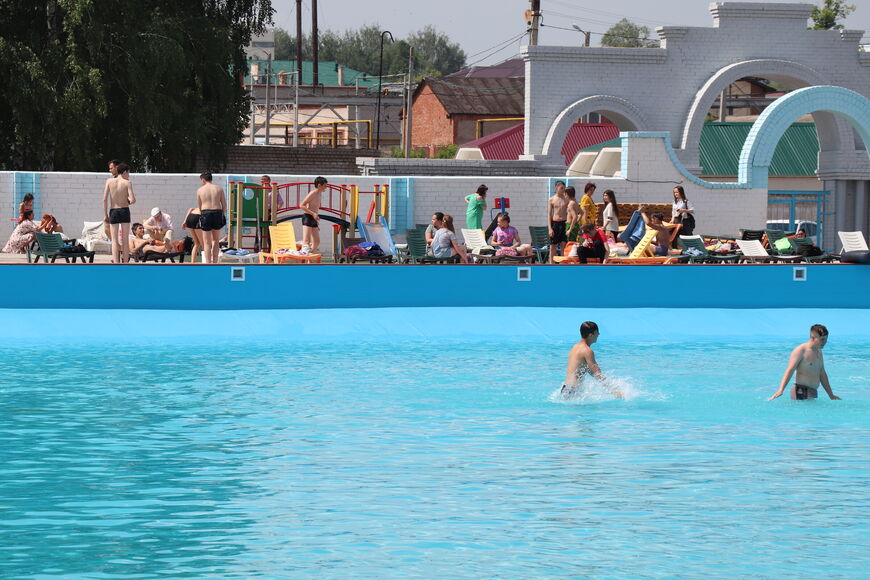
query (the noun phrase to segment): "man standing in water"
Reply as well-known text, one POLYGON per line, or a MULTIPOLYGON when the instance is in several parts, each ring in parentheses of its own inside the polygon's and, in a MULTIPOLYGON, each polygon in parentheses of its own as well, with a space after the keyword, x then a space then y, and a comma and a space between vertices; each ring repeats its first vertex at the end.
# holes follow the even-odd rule
MULTIPOLYGON (((591 347, 597 340, 600 334, 598 326, 595 322, 587 321, 580 325, 581 340, 573 346, 570 352, 565 381, 561 388, 560 394, 564 397, 569 398, 575 396, 582 380, 588 372, 600 381, 605 382, 606 378, 601 372, 591 347)), ((611 389, 616 398, 623 398, 622 393, 615 389, 611 389)))
POLYGON ((833 394, 824 365, 822 350, 826 344, 828 335, 827 328, 819 323, 811 327, 809 341, 798 346, 792 351, 787 368, 783 376, 778 390, 768 400, 770 401, 782 395, 793 373, 795 373, 795 383, 791 390, 791 399, 796 400, 817 399, 817 391, 820 381, 832 401, 841 399, 833 394))
POLYGON ((129 249, 127 241, 130 231, 131 216, 129 206, 136 203, 135 197, 129 177, 129 169, 125 163, 120 163, 114 167, 118 176, 106 180, 103 197, 104 219, 109 226, 109 230, 112 247, 113 263, 127 263, 129 256, 129 249))
POLYGON ((321 176, 314 180, 315 188, 309 192, 298 207, 304 212, 302 217, 303 239, 303 245, 307 244, 310 248, 310 253, 315 254, 318 252, 320 243, 320 235, 319 224, 320 218, 319 213, 322 203, 322 194, 327 189, 328 183, 327 179, 321 176))
POLYGON ((224 190, 211 182, 213 178, 211 172, 205 172, 200 175, 202 185, 197 191, 197 200, 201 215, 200 222, 204 246, 205 263, 218 263, 220 233, 226 222, 225 216, 226 202, 224 190))

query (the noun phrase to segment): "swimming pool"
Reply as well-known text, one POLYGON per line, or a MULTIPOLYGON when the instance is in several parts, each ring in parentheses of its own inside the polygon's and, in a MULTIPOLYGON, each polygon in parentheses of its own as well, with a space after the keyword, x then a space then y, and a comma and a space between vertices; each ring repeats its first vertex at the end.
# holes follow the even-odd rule
POLYGON ((868 479, 870 388, 866 310, 757 310, 417 308, 283 312, 1 311, 0 320, 27 328, 19 343, 2 347, 0 450, 4 476, 0 482, 0 575, 11 578, 50 576, 120 578, 187 577, 509 577, 550 576, 730 578, 739 577, 858 578, 866 575, 870 516, 868 479), (764 402, 776 387, 789 352, 815 321, 828 324, 832 335, 824 354, 834 388, 844 401, 764 402), (629 395, 626 402, 595 395, 569 404, 552 399, 580 320, 599 320, 603 333, 595 350, 603 367, 629 395), (58 331, 49 345, 36 329, 50 321, 58 331), (258 330, 252 337, 238 336, 237 322, 258 330), (206 319, 218 332, 196 325, 206 319))

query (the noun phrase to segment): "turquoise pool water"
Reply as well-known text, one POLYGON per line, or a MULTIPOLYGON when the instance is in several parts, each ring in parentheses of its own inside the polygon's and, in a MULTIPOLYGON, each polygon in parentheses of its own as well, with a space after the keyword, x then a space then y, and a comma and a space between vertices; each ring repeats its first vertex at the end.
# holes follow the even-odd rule
MULTIPOLYGON (((794 339, 760 340, 750 332, 721 339, 643 341, 604 329, 596 351, 603 367, 629 395, 625 402, 598 395, 570 403, 553 400, 571 342, 512 335, 510 311, 499 320, 490 320, 492 339, 300 340, 142 341, 96 346, 69 339, 47 346, 1 347, 0 397, 0 576, 117 578, 474 577, 733 578, 737 577, 860 578, 867 575, 870 540, 870 424, 870 345, 861 336, 832 337, 824 353, 834 389, 844 401, 765 402, 777 385, 794 339)), ((679 313, 662 311, 663 321, 679 313)))

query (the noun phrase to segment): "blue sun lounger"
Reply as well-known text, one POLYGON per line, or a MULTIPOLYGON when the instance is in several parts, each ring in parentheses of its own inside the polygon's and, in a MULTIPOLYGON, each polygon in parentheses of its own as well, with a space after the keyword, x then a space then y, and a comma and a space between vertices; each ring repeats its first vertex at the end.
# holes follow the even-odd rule
POLYGON ((632 215, 625 229, 619 234, 618 238, 627 244, 630 250, 633 250, 634 248, 644 236, 646 232, 646 225, 639 211, 635 211, 632 215))

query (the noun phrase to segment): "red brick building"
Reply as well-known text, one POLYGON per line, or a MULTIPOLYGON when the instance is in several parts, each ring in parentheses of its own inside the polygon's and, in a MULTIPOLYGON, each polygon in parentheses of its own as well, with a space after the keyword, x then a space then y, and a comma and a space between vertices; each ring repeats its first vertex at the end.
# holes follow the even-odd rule
POLYGON ((461 144, 517 124, 516 118, 522 118, 524 114, 524 78, 463 78, 449 77, 440 79, 424 79, 414 92, 412 107, 412 146, 416 148, 427 148, 431 156, 438 147, 454 144, 461 144), (514 119, 479 124, 481 119, 514 119))

